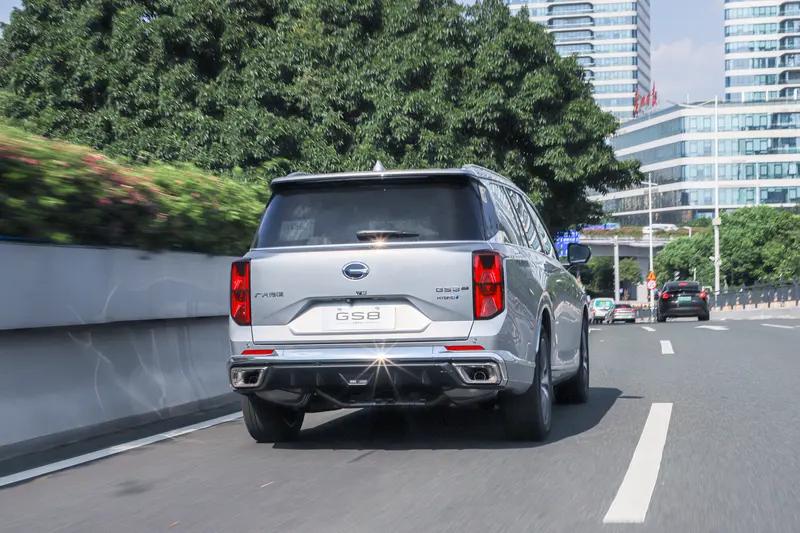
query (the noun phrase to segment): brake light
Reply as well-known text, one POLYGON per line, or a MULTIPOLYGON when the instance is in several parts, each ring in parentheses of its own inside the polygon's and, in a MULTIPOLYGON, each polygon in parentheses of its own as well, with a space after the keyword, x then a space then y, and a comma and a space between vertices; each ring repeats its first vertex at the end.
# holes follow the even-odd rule
POLYGON ((500 253, 493 251, 479 251, 473 253, 473 283, 474 305, 474 319, 479 320, 492 318, 500 314, 504 309, 503 257, 500 253))
POLYGON ((230 315, 236 324, 245 326, 251 324, 250 282, 250 264, 249 260, 241 260, 232 263, 231 267, 230 290, 230 315))
POLYGON ((705 292, 707 291, 701 291, 700 294, 700 298, 704 300, 707 300, 708 296, 709 295, 705 292))
POLYGON ((669 299, 671 295, 667 292, 663 292, 661 298, 664 300, 669 300, 669 299))
POLYGON ((478 345, 452 345, 448 346, 444 346, 447 351, 483 351, 486 349, 482 346, 478 345))

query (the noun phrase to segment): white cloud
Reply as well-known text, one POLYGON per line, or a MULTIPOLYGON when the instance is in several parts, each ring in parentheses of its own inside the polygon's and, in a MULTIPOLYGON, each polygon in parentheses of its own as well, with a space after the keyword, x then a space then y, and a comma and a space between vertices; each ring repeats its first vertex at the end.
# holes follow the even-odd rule
POLYGON ((724 50, 721 42, 699 43, 690 38, 686 37, 678 40, 657 45, 652 54, 652 69, 660 100, 666 104, 668 99, 677 102, 685 102, 688 94, 692 101, 712 99, 715 95, 724 96, 724 50))

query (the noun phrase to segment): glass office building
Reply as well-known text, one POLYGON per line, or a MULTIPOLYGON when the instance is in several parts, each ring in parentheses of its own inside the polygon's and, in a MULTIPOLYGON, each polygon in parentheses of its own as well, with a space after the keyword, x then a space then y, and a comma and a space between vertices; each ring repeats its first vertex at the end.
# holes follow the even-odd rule
POLYGON ((756 0, 725 0, 725 44, 726 100, 730 102, 758 102, 800 98, 800 1, 756 0))
POLYGON ((651 90, 650 57, 650 35, 649 0, 636 0, 624 2, 617 0, 534 0, 525 2, 509 2, 508 6, 513 15, 526 8, 532 20, 545 26, 554 37, 557 50, 563 56, 574 55, 586 71, 586 76, 593 84, 596 101, 603 109, 612 113, 623 122, 633 117, 634 101, 637 90, 643 95, 651 90))
MULTIPOLYGON (((800 105, 792 101, 721 103, 718 109, 718 134, 713 104, 699 107, 673 106, 626 123, 610 141, 619 159, 638 159, 643 172, 656 185, 653 189, 654 222, 679 224, 695 218, 713 216, 715 200, 715 172, 718 168, 719 206, 723 210, 758 204, 766 204, 778 207, 795 207, 800 200, 800 105), (715 137, 718 144, 718 158, 714 149, 715 137)), ((605 211, 623 225, 648 225, 648 187, 642 187, 591 197, 602 204, 605 211)))

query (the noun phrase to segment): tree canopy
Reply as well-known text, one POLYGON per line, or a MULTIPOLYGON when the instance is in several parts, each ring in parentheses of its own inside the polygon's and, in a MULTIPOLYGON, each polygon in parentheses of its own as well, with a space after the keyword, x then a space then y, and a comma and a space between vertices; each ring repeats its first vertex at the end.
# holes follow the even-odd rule
MULTIPOLYGON (((614 297, 614 266, 612 257, 592 257, 588 264, 580 269, 581 279, 588 292, 594 296, 609 296, 614 297)), ((620 273, 620 283, 623 284, 635 285, 641 282, 642 278, 638 262, 632 258, 621 258, 619 263, 620 273)))
MULTIPOLYGON (((767 206, 761 206, 741 209, 723 214, 720 232, 721 276, 732 286, 749 285, 758 282, 772 282, 800 277, 800 216, 788 211, 767 206)), ((679 238, 668 244, 656 257, 655 266, 658 277, 662 282, 673 278, 674 272, 679 272, 680 277, 685 279, 693 276, 693 269, 697 268, 697 279, 708 285, 713 283, 714 272, 713 263, 709 258, 713 255, 713 234, 703 233, 690 237, 679 238)))
POLYGON ((377 158, 388 168, 459 166, 466 163, 482 164, 509 176, 538 202, 553 231, 586 220, 599 209, 587 199, 586 191, 625 186, 639 179, 635 162, 618 162, 605 139, 617 129, 616 119, 599 109, 576 61, 558 56, 551 36, 524 13, 512 17, 501 0, 488 0, 466 7, 450 0, 178 0, 23 0, 23 8, 14 12, 0 39, 0 88, 9 92, 0 102, 2 112, 35 132, 93 146, 109 153, 139 160, 186 161, 205 169, 250 179, 267 179, 292 171, 325 171, 369 169, 377 158))

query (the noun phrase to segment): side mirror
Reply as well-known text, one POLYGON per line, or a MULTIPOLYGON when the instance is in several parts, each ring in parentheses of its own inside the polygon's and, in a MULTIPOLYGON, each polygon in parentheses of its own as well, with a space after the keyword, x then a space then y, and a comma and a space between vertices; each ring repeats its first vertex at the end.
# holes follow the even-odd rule
POLYGON ((590 247, 586 245, 577 243, 569 243, 568 248, 567 259, 570 266, 586 264, 590 259, 592 254, 590 247))

